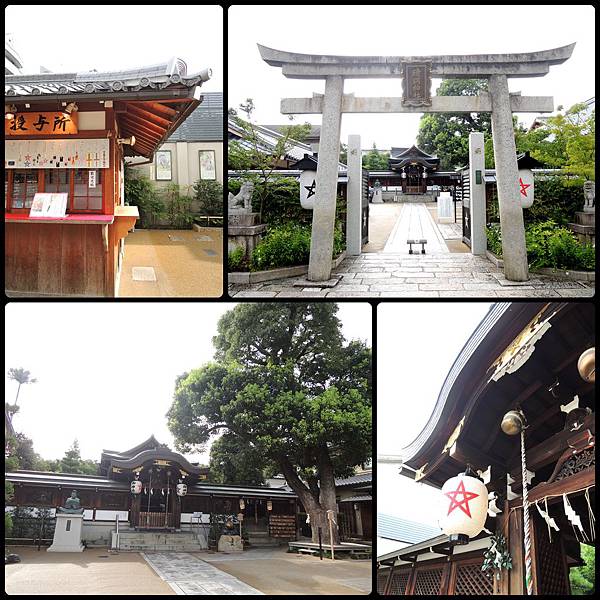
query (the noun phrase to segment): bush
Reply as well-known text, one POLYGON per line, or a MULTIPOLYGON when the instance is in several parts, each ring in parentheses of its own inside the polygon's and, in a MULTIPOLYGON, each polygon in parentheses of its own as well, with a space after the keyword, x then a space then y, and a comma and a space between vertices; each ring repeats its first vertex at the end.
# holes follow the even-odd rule
POLYGON ((243 270, 247 270, 247 262, 245 259, 245 253, 243 247, 239 246, 232 251, 228 253, 228 272, 238 272, 243 270))
POLYGON ((193 187, 196 199, 198 203, 199 210, 201 215, 220 216, 223 214, 223 186, 218 181, 212 180, 197 180, 193 187))
MULTIPOLYGON (((536 177, 535 182, 535 200, 531 207, 523 210, 524 219, 526 224, 548 221, 553 221, 562 227, 575 220, 575 212, 582 210, 584 203, 583 189, 582 185, 575 185, 564 177, 558 176, 551 176, 546 178, 536 177)), ((488 219, 492 222, 498 222, 499 214, 496 186, 492 188, 488 209, 488 219)))
MULTIPOLYGON (((254 271, 289 266, 307 264, 310 257, 311 227, 289 223, 270 229, 266 236, 256 247, 252 253, 250 264, 250 269, 254 271)), ((344 249, 343 235, 339 225, 335 226, 333 256, 338 256, 344 249)))
MULTIPOLYGON (((567 228, 558 226, 556 222, 551 220, 527 225, 525 229, 526 245, 529 265, 532 269, 547 268, 593 271, 595 267, 595 248, 590 244, 583 244, 579 242, 575 234, 567 228)), ((488 249, 498 256, 502 257, 501 234, 499 226, 495 224, 487 228, 488 249)))
POLYGON ((157 191, 152 181, 147 176, 127 166, 125 168, 124 182, 125 204, 139 207, 140 217, 140 227, 150 228, 156 225, 160 220, 166 216, 166 208, 157 191))

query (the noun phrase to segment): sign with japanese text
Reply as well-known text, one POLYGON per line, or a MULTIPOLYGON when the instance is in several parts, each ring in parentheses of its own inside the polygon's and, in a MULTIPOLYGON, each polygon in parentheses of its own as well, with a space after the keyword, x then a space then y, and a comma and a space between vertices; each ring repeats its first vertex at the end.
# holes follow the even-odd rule
POLYGON ((35 193, 29 216, 32 218, 64 218, 66 213, 68 193, 35 193))
POLYGON ((403 89, 402 104, 405 106, 431 106, 432 102, 431 97, 431 65, 428 63, 403 63, 403 89))
POLYGON ((5 119, 5 135, 9 136, 28 135, 72 135, 78 133, 77 118, 76 111, 69 115, 62 112, 28 112, 26 113, 16 113, 12 119, 5 119))
POLYGON ((69 168, 86 168, 90 169, 109 168, 109 139, 74 139, 62 140, 5 140, 5 168, 13 169, 36 168, 40 169, 69 168))

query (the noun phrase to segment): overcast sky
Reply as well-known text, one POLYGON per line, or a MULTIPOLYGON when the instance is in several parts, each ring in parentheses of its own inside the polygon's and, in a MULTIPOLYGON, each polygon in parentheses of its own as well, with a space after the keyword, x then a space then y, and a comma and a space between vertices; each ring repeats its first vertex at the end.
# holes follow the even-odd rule
POLYGON ((9 34, 24 63, 24 73, 39 73, 40 64, 54 72, 119 70, 163 63, 175 56, 184 60, 188 67, 188 73, 195 73, 209 66, 213 72, 212 79, 201 87, 206 91, 223 91, 223 9, 218 6, 170 5, 51 5, 13 5, 6 9, 5 33, 9 34))
MULTIPOLYGON (((377 455, 397 455, 416 438, 428 421, 446 376, 458 354, 491 305, 484 302, 454 303, 435 302, 379 304, 377 327, 377 455)), ((377 463, 377 512, 435 525, 437 520, 436 502, 440 491, 424 484, 419 484, 398 473, 398 465, 377 463)))
MULTIPOLYGON (((228 67, 229 106, 235 108, 248 97, 255 99, 257 123, 270 124, 288 123, 287 116, 280 115, 280 100, 284 97, 307 97, 324 91, 324 81, 288 79, 282 75, 281 68, 269 66, 261 60, 256 43, 277 49, 310 54, 382 55, 395 56, 449 54, 527 52, 549 49, 577 42, 572 57, 564 64, 552 67, 545 77, 509 80, 510 91, 522 91, 523 95, 554 95, 555 107, 562 103, 566 108, 595 95, 595 12, 592 6, 564 5, 475 6, 437 5, 390 5, 300 6, 291 4, 286 6, 235 6, 229 9, 229 63, 228 67)), ((363 149, 376 143, 379 148, 410 145, 416 141, 420 114, 371 115, 345 114, 342 119, 342 141, 347 141, 348 134, 360 134, 363 149)), ((402 96, 400 79, 381 80, 347 80, 344 92, 363 96, 402 96)), ((320 115, 297 115, 296 121, 320 124, 320 115)), ((521 114, 519 118, 529 126, 535 115, 521 114)), ((439 86, 440 80, 433 80, 432 92, 439 86)))
MULTIPOLYGON (((20 409, 13 421, 15 429, 33 439, 35 451, 48 459, 62 457, 76 437, 79 441, 83 458, 99 460, 102 449, 127 450, 154 434, 160 442, 173 446, 173 440, 167 428, 165 415, 171 405, 175 379, 180 374, 211 360, 214 352, 212 341, 219 317, 235 304, 219 303, 10 303, 6 308, 6 347, 5 372, 12 367, 26 368, 39 382, 22 387, 18 403, 20 409)), ((371 306, 367 303, 340 303, 338 315, 342 322, 344 336, 348 339, 361 339, 371 344, 371 306)), ((17 383, 5 377, 7 401, 14 402, 17 383)), ((208 463, 208 453, 194 458, 208 463)))

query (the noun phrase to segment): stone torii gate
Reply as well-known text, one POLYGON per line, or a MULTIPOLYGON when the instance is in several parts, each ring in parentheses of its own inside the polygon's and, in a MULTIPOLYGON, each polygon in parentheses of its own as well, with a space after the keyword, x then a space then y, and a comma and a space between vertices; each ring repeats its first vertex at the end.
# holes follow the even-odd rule
POLYGON ((512 112, 553 112, 553 97, 524 97, 518 93, 510 94, 508 87, 508 77, 535 77, 547 75, 550 65, 563 64, 571 55, 575 44, 554 49, 530 53, 402 57, 398 56, 344 56, 299 54, 267 48, 258 44, 262 59, 272 66, 281 67, 283 75, 289 78, 325 80, 325 94, 313 94, 312 98, 286 98, 281 101, 281 114, 322 114, 322 120, 316 181, 318 194, 313 211, 311 246, 308 279, 312 281, 325 281, 330 278, 335 214, 337 174, 342 113, 491 112, 493 141, 496 171, 505 277, 512 281, 525 281, 529 278, 522 208, 519 196, 518 173, 512 117, 512 112), (402 78, 403 97, 358 97, 343 92, 345 78, 402 78), (431 96, 431 77, 489 79, 489 92, 474 96, 431 96))

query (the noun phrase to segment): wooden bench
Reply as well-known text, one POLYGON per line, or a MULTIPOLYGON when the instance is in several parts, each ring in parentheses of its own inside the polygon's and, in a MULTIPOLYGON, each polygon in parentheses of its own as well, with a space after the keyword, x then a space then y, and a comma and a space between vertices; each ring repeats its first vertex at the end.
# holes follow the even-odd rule
POLYGON ((407 244, 409 244, 409 254, 413 254, 412 244, 421 244, 422 248, 421 250, 421 254, 425 254, 425 245, 428 241, 425 239, 409 239, 411 240, 407 240, 407 244))

